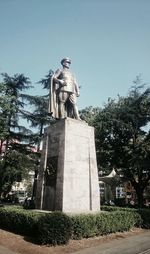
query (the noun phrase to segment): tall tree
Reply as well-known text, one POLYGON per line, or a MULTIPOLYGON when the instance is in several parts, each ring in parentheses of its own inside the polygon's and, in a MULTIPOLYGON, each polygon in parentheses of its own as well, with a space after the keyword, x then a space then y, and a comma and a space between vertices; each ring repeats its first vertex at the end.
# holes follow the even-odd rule
POLYGON ((8 134, 7 115, 7 112, 10 111, 10 107, 9 100, 10 102, 10 97, 5 95, 5 88, 4 84, 0 83, 0 156, 2 155, 3 151, 4 142, 7 138, 8 134))
POLYGON ((131 182, 137 194, 139 207, 143 206, 143 193, 150 179, 150 131, 148 130, 150 119, 150 89, 145 89, 145 85, 137 78, 135 82, 135 86, 132 88, 127 97, 118 97, 118 101, 113 100, 109 99, 103 110, 96 116, 94 121, 94 125, 96 129, 96 141, 98 163, 101 171, 102 169, 105 173, 108 172, 114 168, 119 174, 124 176, 124 179, 131 182))
POLYGON ((35 161, 36 167, 35 165, 34 179, 32 195, 32 200, 35 198, 36 194, 36 190, 38 173, 39 169, 41 153, 41 142, 43 137, 44 129, 48 124, 50 124, 51 119, 48 114, 48 100, 47 96, 41 96, 33 98, 35 99, 32 102, 32 104, 34 104, 35 109, 32 114, 28 114, 28 122, 29 120, 32 128, 36 128, 36 131, 33 138, 33 141, 37 148, 36 150, 35 157, 35 161))
POLYGON ((2 84, 0 86, 0 124, 1 132, 0 136, 1 144, 0 156, 1 154, 0 163, 1 178, 0 185, 0 195, 1 195, 9 191, 12 185, 16 181, 21 180, 25 173, 25 171, 29 170, 29 164, 31 169, 32 161, 30 157, 31 152, 30 141, 32 134, 31 130, 26 128, 20 124, 20 119, 26 116, 27 114, 24 108, 27 102, 28 96, 23 92, 31 87, 29 79, 22 74, 17 74, 11 77, 6 73, 2 74, 3 80, 2 84))
POLYGON ((35 170, 34 179, 32 195, 32 199, 33 201, 36 195, 37 179, 39 170, 40 162, 40 157, 41 153, 40 149, 42 138, 43 138, 44 128, 45 127, 50 124, 53 120, 51 116, 48 112, 49 100, 49 94, 51 82, 52 74, 53 76, 53 72, 51 69, 46 76, 38 82, 45 90, 46 88, 46 94, 43 96, 33 96, 32 99, 30 95, 29 98, 30 102, 33 106, 34 104, 34 110, 32 113, 28 113, 28 117, 27 118, 30 123, 32 128, 36 128, 37 130, 37 132, 35 134, 33 139, 35 144, 37 145, 37 150, 35 156, 35 165, 36 163, 35 170))

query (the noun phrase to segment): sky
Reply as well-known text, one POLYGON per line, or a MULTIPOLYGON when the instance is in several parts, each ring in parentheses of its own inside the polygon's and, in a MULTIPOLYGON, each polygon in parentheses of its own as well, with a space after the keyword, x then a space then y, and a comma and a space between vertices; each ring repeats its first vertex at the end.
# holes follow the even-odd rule
POLYGON ((22 73, 29 78, 34 86, 34 89, 30 90, 30 94, 35 95, 43 95, 46 93, 37 82, 46 76, 51 68, 54 71, 61 67, 60 60, 65 57, 69 57, 72 61, 71 68, 76 77, 78 83, 81 87, 80 96, 78 99, 78 108, 82 109, 89 106, 98 107, 102 107, 107 101, 110 96, 113 99, 117 98, 117 95, 126 96, 137 75, 141 75, 143 82, 150 83, 150 0, 0 0, 0 72, 6 72, 10 76, 18 73, 22 73))

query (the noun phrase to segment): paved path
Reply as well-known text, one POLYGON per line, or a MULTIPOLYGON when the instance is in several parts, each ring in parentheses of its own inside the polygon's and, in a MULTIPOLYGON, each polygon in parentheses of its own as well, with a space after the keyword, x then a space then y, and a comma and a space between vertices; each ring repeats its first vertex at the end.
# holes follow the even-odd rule
MULTIPOLYGON (((69 254, 150 254, 150 229, 139 234, 131 236, 124 238, 117 239, 113 240, 108 243, 102 243, 102 244, 95 247, 88 248, 75 252, 69 254)), ((17 252, 12 251, 5 247, 1 246, 0 247, 0 254, 20 254, 17 252)))
POLYGON ((7 248, 0 245, 0 254, 19 254, 19 253, 12 251, 8 249, 7 248))
POLYGON ((116 239, 108 243, 103 243, 100 245, 95 247, 87 248, 83 250, 78 251, 71 254, 150 254, 150 230, 148 230, 140 234, 121 239, 116 239))

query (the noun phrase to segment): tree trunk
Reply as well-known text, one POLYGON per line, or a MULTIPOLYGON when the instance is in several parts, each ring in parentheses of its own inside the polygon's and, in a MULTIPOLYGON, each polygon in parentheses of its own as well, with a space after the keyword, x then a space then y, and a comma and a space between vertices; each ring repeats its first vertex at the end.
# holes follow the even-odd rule
POLYGON ((139 186, 139 187, 136 191, 138 202, 138 207, 141 208, 144 206, 144 198, 143 200, 144 189, 139 186))
POLYGON ((131 180, 131 183, 134 188, 136 192, 138 204, 138 207, 141 208, 144 206, 144 201, 143 196, 145 187, 146 187, 142 181, 136 182, 135 180, 131 180))

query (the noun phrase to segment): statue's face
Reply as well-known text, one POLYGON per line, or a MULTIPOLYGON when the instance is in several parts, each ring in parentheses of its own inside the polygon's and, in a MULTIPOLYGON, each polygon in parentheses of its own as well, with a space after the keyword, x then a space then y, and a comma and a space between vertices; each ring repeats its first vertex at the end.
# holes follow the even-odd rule
POLYGON ((71 67, 70 66, 70 62, 66 60, 62 62, 64 63, 62 65, 67 68, 71 67))

